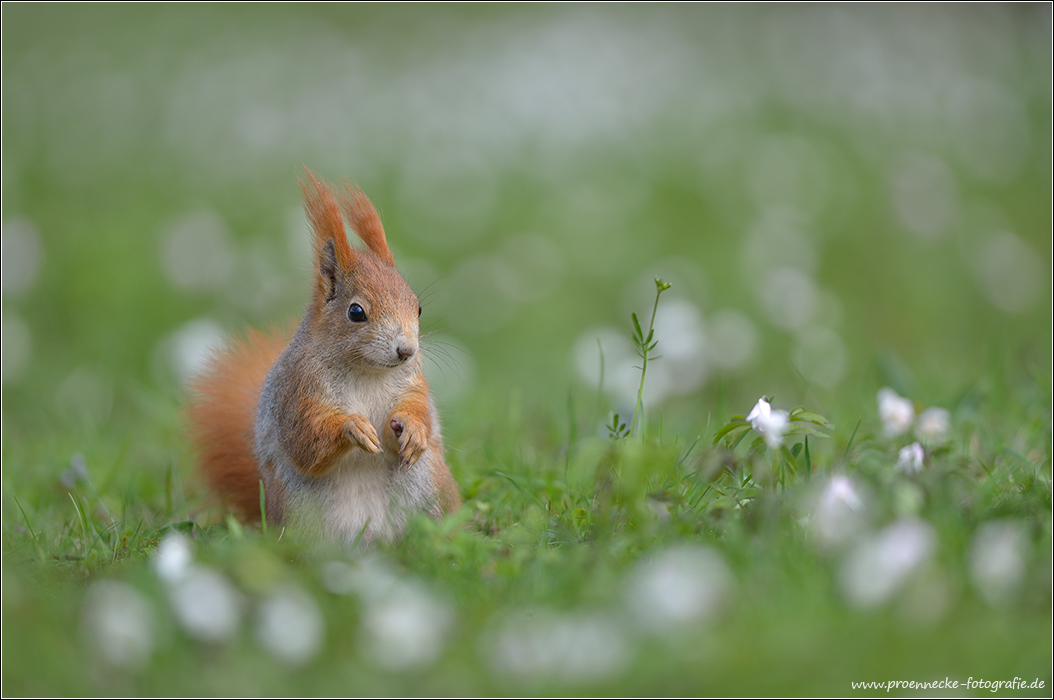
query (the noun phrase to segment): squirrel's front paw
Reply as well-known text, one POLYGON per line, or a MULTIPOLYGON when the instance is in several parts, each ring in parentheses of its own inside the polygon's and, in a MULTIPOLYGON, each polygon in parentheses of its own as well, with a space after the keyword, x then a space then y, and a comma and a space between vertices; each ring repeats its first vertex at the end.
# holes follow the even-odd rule
POLYGON ((349 418, 344 427, 344 433, 351 442, 353 446, 357 446, 370 453, 377 453, 381 450, 379 438, 373 426, 365 416, 361 414, 352 414, 349 418))
POLYGON ((405 467, 409 468, 419 461, 427 447, 427 436, 424 424, 419 421, 400 415, 394 415, 389 423, 399 443, 399 454, 405 467))

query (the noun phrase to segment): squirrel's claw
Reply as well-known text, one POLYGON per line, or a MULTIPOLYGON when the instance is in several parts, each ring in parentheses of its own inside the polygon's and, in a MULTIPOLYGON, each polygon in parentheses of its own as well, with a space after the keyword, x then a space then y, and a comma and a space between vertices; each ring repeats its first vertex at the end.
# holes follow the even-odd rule
POLYGON ((354 446, 358 446, 370 453, 377 453, 381 451, 380 441, 375 429, 366 417, 361 414, 353 414, 349 418, 345 425, 344 432, 354 446))
POLYGON ((423 455, 427 446, 427 438, 424 425, 417 421, 404 419, 392 416, 391 427, 399 442, 399 452, 403 465, 408 469, 417 463, 423 455))

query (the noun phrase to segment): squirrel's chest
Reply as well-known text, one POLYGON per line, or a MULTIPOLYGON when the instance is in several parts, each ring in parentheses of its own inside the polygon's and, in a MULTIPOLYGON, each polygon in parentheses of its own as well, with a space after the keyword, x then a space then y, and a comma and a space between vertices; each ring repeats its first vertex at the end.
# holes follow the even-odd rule
POLYGON ((392 469, 384 455, 368 456, 357 450, 344 458, 341 463, 325 477, 326 488, 316 490, 324 503, 323 507, 326 529, 329 535, 338 539, 354 540, 361 532, 367 541, 378 536, 383 539, 390 539, 401 527, 401 518, 393 511, 395 486, 392 482, 392 469))
MULTIPOLYGON (((319 529, 327 538, 350 543, 359 539, 393 541, 399 537, 411 512, 425 508, 429 502, 430 493, 427 464, 420 463, 410 470, 403 466, 398 454, 388 445, 380 453, 372 454, 360 448, 351 448, 342 454, 335 465, 321 476, 307 477, 299 473, 286 473, 291 494, 290 518, 312 529, 319 529)), ((392 411, 406 391, 404 379, 396 371, 370 376, 358 375, 331 383, 328 398, 343 413, 364 415, 383 439, 392 411)))
POLYGON ((375 377, 352 377, 338 384, 333 397, 341 410, 349 414, 361 414, 367 417, 379 434, 384 427, 399 398, 405 391, 404 382, 397 376, 382 375, 375 377))
POLYGON ((309 490, 323 528, 329 537, 351 543, 361 536, 367 541, 373 540, 392 541, 400 536, 410 512, 426 507, 430 496, 429 482, 424 477, 426 469, 418 468, 408 470, 399 463, 398 456, 386 453, 370 455, 358 450, 353 450, 342 458, 339 464, 326 475, 310 482, 309 490))

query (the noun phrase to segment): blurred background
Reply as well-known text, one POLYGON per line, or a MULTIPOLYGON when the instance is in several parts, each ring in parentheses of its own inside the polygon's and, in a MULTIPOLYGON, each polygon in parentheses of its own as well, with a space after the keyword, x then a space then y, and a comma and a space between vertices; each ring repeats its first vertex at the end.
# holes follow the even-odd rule
POLYGON ((82 428, 106 431, 136 426, 158 400, 181 403, 182 384, 211 346, 249 326, 267 327, 300 316, 308 297, 309 245, 297 180, 306 165, 323 178, 356 180, 379 208, 399 266, 424 301, 423 330, 431 333, 430 375, 447 424, 457 433, 515 400, 564 422, 568 392, 626 410, 636 395, 630 312, 649 318, 656 274, 673 283, 656 320, 661 359, 649 367, 647 406, 681 428, 697 430, 709 412, 746 412, 763 393, 787 407, 800 402, 854 423, 835 407, 874 406, 874 389, 886 383, 927 404, 946 404, 991 373, 1051 366, 1051 10, 1049 5, 771 6, 66 5, 3 4, 2 266, 2 362, 4 439, 82 428))

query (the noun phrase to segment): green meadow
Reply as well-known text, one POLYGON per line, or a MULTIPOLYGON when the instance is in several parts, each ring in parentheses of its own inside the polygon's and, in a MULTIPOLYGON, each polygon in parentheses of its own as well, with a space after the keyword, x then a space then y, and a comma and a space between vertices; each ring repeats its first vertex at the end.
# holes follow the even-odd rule
POLYGON ((880 6, 92 5, 5 3, 2 12, 2 688, 4 696, 502 696, 945 695, 991 697, 1051 695, 1052 555, 1051 11, 1048 4, 880 6), (420 297, 427 370, 464 507, 439 523, 421 515, 398 544, 338 547, 284 529, 245 527, 221 511, 198 478, 183 416, 187 381, 224 338, 297 320, 308 299, 312 263, 298 180, 306 168, 328 180, 355 180, 378 208, 399 268, 420 297))

